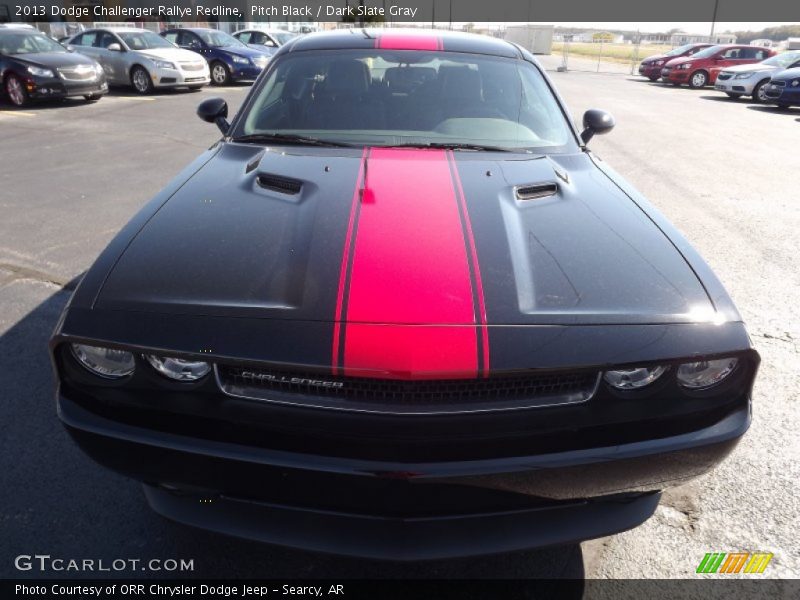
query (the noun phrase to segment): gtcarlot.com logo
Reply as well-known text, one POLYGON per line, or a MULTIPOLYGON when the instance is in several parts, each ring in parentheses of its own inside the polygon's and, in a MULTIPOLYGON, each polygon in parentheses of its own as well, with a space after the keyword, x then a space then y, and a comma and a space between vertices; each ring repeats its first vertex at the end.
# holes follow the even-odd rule
POLYGON ((55 572, 119 572, 132 571, 171 572, 185 572, 194 570, 194 559, 155 558, 151 559, 127 558, 105 559, 52 557, 51 555, 20 555, 15 558, 14 564, 16 569, 20 571, 55 572))

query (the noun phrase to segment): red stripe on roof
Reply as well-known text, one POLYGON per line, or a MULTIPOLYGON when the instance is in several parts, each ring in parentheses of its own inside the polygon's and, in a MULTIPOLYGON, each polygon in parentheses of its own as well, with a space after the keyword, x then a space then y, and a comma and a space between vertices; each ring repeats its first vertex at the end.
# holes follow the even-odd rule
POLYGON ((379 35, 377 39, 376 47, 380 49, 401 50, 438 50, 442 49, 442 44, 440 36, 430 35, 406 35, 388 33, 379 35))

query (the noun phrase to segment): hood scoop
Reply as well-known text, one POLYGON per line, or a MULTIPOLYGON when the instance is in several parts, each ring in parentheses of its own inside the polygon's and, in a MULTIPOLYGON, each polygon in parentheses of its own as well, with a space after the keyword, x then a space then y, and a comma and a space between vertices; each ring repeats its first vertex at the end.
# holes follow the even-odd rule
POLYGON ((263 173, 257 176, 256 181, 257 185, 265 189, 288 195, 295 195, 299 194, 302 188, 302 182, 299 180, 273 174, 263 173))
POLYGON ((558 184, 554 182, 542 182, 540 183, 528 184, 515 187, 515 196, 517 200, 524 201, 536 200, 556 195, 558 191, 558 184))

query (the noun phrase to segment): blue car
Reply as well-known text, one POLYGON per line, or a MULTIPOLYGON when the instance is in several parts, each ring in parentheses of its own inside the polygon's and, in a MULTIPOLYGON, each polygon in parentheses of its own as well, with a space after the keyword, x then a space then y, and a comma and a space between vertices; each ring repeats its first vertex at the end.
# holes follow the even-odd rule
POLYGON ((787 108, 791 106, 800 106, 800 68, 792 68, 780 72, 774 75, 765 87, 765 92, 768 102, 775 104, 782 108, 787 108))
POLYGON ((234 81, 255 80, 271 59, 267 52, 255 49, 241 42, 230 35, 219 30, 207 28, 182 28, 166 30, 160 34, 169 41, 182 48, 194 51, 202 55, 209 64, 212 85, 225 85, 234 81))

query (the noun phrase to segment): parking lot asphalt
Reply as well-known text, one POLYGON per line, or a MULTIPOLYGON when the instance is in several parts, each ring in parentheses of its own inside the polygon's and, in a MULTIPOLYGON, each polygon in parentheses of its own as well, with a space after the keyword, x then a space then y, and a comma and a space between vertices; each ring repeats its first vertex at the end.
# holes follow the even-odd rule
MULTIPOLYGON (((137 484, 92 464, 71 442, 56 418, 46 342, 75 282, 120 227, 183 166, 219 137, 216 129, 194 117, 196 104, 217 94, 228 100, 232 114, 246 95, 247 86, 164 93, 145 98, 117 91, 94 104, 74 102, 15 110, 0 103, 0 419, 5 426, 0 441, 0 523, 0 577, 26 576, 13 567, 18 554, 45 554, 66 558, 194 558, 195 577, 428 577, 449 578, 472 577, 689 577, 705 552, 768 551, 776 554, 764 576, 800 578, 800 557, 796 542, 800 501, 795 492, 800 473, 799 400, 800 316, 796 308, 800 283, 800 196, 797 185, 797 141, 800 130, 800 110, 778 110, 730 100, 710 90, 677 89, 626 76, 570 72, 551 74, 577 121, 585 108, 606 108, 618 118, 616 130, 592 141, 591 147, 632 183, 682 230, 721 277, 742 313, 764 362, 755 388, 753 428, 727 461, 712 474, 667 494, 655 517, 634 531, 580 545, 465 560, 402 564, 345 559, 254 544, 173 524, 150 512, 137 484)), ((119 576, 167 576, 175 573, 123 572, 119 576)), ((559 57, 544 57, 543 64, 554 69, 559 57)))

